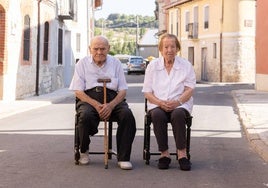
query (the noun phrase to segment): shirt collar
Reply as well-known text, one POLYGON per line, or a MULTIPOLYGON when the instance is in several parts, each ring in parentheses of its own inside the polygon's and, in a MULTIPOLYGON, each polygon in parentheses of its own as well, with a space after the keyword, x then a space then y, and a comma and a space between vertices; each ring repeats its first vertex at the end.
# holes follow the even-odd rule
MULTIPOLYGON (((93 59, 92 55, 90 55, 90 63, 96 66, 97 66, 93 59)), ((108 56, 107 54, 106 60, 102 66, 100 67, 104 67, 107 63, 109 57, 108 56)))
MULTIPOLYGON (((157 70, 161 70, 165 69, 164 62, 164 58, 162 57, 160 57, 160 59, 157 64, 156 68, 157 70)), ((180 69, 180 64, 179 57, 176 56, 174 61, 173 68, 177 70, 180 69)))

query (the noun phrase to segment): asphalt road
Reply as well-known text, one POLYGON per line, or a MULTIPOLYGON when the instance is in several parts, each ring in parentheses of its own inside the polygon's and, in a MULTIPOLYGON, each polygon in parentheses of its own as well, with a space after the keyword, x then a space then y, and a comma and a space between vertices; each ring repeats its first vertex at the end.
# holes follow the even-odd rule
MULTIPOLYGON (((74 166, 73 147, 74 108, 73 99, 67 99, 58 104, 54 104, 18 114, 0 120, 0 187, 23 188, 36 187, 40 188, 61 187, 89 187, 134 188, 138 187, 155 188, 165 187, 216 188, 261 188, 268 187, 268 169, 267 165, 250 146, 240 126, 230 91, 236 89, 247 89, 253 86, 244 84, 238 85, 228 85, 198 84, 195 92, 191 146, 192 171, 186 172, 178 170, 178 163, 173 156, 170 170, 157 170, 157 156, 151 156, 150 165, 146 165, 142 159, 143 139, 143 121, 144 101, 143 96, 140 92, 143 75, 130 75, 126 77, 130 85, 127 98, 136 118, 138 130, 134 141, 132 153, 133 171, 124 171, 118 168, 115 157, 110 160, 108 169, 104 169, 103 155, 91 155, 91 164, 87 166, 74 166)), ((98 135, 92 138, 91 150, 103 150, 103 138, 98 135)), ((154 136, 152 134, 151 145, 152 151, 157 149, 154 136)), ((170 149, 174 148, 174 141, 170 130, 170 149)), ((102 125, 100 125, 100 134, 102 133, 102 125)))

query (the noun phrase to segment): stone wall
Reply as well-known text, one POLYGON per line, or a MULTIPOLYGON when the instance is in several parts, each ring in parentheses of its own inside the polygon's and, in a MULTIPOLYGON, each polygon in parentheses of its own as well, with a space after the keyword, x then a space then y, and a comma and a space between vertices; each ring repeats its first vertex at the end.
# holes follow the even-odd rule
POLYGON ((222 81, 225 82, 237 82, 254 83, 255 81, 255 50, 254 40, 256 40, 252 37, 225 37, 223 41, 223 65, 222 74, 223 76, 222 81))
POLYGON ((205 37, 190 41, 186 39, 182 40, 181 56, 188 59, 188 47, 194 47, 194 68, 196 73, 197 81, 220 82, 234 82, 255 83, 255 44, 254 37, 248 36, 240 36, 233 34, 229 34, 224 36, 222 42, 222 69, 220 63, 220 52, 221 54, 220 38, 216 36, 205 37), (213 48, 215 42, 217 46, 216 53, 216 57, 214 57, 213 48), (206 54, 202 56, 202 49, 206 49, 206 54), (204 65, 204 57, 206 62, 204 65), (221 78, 221 73, 222 75, 222 81, 221 78))

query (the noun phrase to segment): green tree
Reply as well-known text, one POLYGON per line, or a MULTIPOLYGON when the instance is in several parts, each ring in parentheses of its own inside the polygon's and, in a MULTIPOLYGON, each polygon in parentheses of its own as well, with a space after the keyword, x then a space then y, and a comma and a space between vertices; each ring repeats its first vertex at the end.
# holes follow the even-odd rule
POLYGON ((117 13, 113 13, 113 14, 108 15, 107 20, 111 20, 112 21, 117 20, 120 16, 121 15, 117 13))
POLYGON ((123 45, 122 50, 122 54, 130 54, 130 49, 128 47, 128 42, 124 42, 123 45))
POLYGON ((97 35, 101 35, 102 31, 101 28, 95 28, 94 33, 95 37, 97 35))

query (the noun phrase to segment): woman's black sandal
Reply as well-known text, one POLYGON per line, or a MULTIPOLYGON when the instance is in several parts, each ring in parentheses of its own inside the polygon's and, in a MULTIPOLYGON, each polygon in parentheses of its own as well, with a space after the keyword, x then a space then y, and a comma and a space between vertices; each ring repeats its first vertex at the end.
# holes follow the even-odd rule
POLYGON ((185 157, 184 157, 178 160, 180 167, 181 170, 186 171, 190 171, 191 169, 191 162, 189 161, 190 160, 185 157))
POLYGON ((171 159, 168 157, 161 157, 158 162, 158 168, 161 169, 168 169, 169 167, 169 163, 170 165, 171 159))

